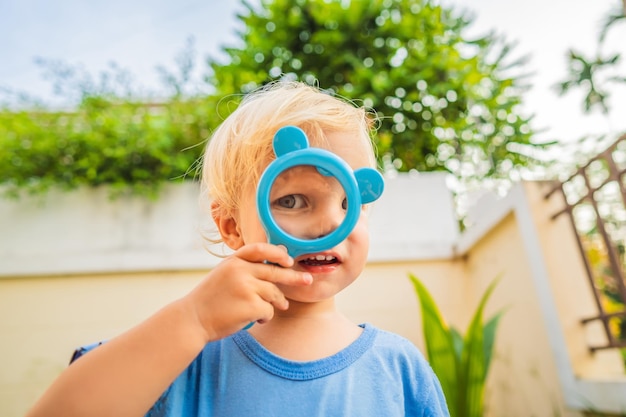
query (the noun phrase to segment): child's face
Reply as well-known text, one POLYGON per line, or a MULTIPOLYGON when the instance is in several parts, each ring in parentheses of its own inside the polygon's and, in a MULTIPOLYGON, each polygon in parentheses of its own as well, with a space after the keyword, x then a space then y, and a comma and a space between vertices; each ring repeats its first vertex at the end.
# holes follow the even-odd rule
MULTIPOLYGON (((340 225, 346 214, 345 192, 338 181, 333 177, 322 176, 313 166, 297 166, 281 174, 273 184, 270 195, 272 215, 279 226, 288 233, 302 239, 313 239, 321 237, 331 232, 340 225)), ((332 297, 353 282, 361 272, 365 264, 369 247, 369 236, 366 213, 362 208, 359 219, 354 229, 346 239, 335 247, 320 253, 305 254, 295 259, 294 269, 309 272, 313 275, 313 285, 305 287, 280 287, 287 297, 295 301, 308 302, 320 301, 332 297)), ((358 140, 348 132, 335 132, 327 135, 329 150, 343 159, 354 169, 369 166, 367 154, 358 140)), ((268 241, 258 218, 255 203, 255 189, 246 194, 237 219, 238 229, 245 244, 268 241)))
POLYGON ((299 165, 284 171, 274 179, 269 198, 272 216, 275 222, 288 234, 303 240, 310 240, 326 236, 335 230, 345 218, 347 205, 345 192, 339 181, 332 176, 326 176, 322 174, 313 165, 299 165))

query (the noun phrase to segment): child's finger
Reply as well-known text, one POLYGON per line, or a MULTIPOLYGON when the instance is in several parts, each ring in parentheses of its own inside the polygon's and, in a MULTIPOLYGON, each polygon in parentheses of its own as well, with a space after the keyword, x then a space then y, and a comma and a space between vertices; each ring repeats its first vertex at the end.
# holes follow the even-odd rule
POLYGON ((258 264, 255 274, 256 277, 262 280, 270 282, 274 284, 293 285, 309 285, 312 281, 312 276, 310 273, 298 271, 288 268, 284 268, 278 265, 267 263, 269 264, 258 264))
POLYGON ((282 292, 273 284, 265 281, 258 291, 258 295, 266 302, 270 304, 275 308, 282 310, 286 310, 289 306, 288 301, 282 292))
POLYGON ((253 243, 255 244, 246 245, 239 249, 234 255, 249 262, 258 263, 267 262, 280 265, 280 266, 288 268, 294 265, 294 261, 283 246, 279 246, 266 243, 253 243))

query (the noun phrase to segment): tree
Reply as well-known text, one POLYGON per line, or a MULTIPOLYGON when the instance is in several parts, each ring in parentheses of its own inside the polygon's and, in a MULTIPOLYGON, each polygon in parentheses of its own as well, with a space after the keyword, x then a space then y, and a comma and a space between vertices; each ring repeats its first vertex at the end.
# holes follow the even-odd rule
POLYGON ((228 57, 227 63, 209 58, 211 72, 207 78, 220 96, 245 93, 273 80, 284 78, 298 79, 351 99, 362 99, 365 105, 374 109, 382 119, 376 139, 380 157, 402 171, 414 169, 422 171, 447 170, 462 179, 507 178, 511 171, 533 163, 532 150, 549 144, 533 144, 529 117, 522 114, 520 108, 524 88, 522 75, 518 73, 526 59, 510 60, 512 46, 493 34, 474 39, 465 39, 464 34, 472 19, 427 0, 362 0, 344 1, 332 0, 261 0, 257 7, 244 2, 245 12, 237 16, 245 28, 240 34, 243 45, 223 48, 228 57))
POLYGON ((581 88, 585 90, 584 111, 587 113, 591 112, 595 107, 600 107, 603 113, 609 113, 607 102, 609 95, 608 89, 603 85, 607 82, 612 82, 624 80, 623 77, 612 76, 605 82, 602 82, 597 79, 600 71, 604 69, 609 68, 617 64, 620 58, 619 53, 606 58, 600 56, 590 59, 571 49, 568 53, 568 67, 569 77, 558 85, 558 94, 563 95, 573 88, 581 88))
POLYGON ((590 58, 572 48, 568 52, 567 58, 568 74, 567 78, 555 86, 559 95, 563 95, 573 89, 584 89, 585 96, 583 106, 585 113, 589 113, 598 108, 606 115, 611 111, 608 102, 612 85, 626 83, 626 77, 610 73, 621 61, 621 53, 612 54, 607 57, 603 57, 602 48, 609 30, 617 24, 626 21, 626 0, 615 4, 615 7, 608 11, 602 23, 598 39, 598 45, 595 57, 590 58), (609 75, 601 75, 607 71, 609 71, 609 75))

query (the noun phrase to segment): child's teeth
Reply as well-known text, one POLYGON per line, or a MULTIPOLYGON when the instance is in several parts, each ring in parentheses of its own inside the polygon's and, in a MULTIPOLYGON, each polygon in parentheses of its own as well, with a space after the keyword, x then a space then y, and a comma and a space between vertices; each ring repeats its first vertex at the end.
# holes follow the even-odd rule
POLYGON ((322 254, 309 258, 312 259, 320 261, 330 261, 334 259, 334 257, 330 255, 320 255, 322 254))
POLYGON ((308 259, 312 260, 323 261, 331 261, 335 259, 335 257, 330 255, 324 255, 321 254, 319 255, 312 256, 308 259))

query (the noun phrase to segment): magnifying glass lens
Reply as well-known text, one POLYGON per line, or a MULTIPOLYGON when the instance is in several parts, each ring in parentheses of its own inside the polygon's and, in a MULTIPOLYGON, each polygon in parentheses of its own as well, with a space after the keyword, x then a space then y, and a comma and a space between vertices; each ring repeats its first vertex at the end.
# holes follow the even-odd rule
POLYGON ((269 197, 270 213, 276 225, 286 233, 296 238, 304 240, 313 240, 321 238, 331 233, 338 228, 345 219, 347 207, 346 193, 341 184, 336 178, 324 170, 313 165, 297 165, 281 172, 275 179, 272 185, 269 197))

